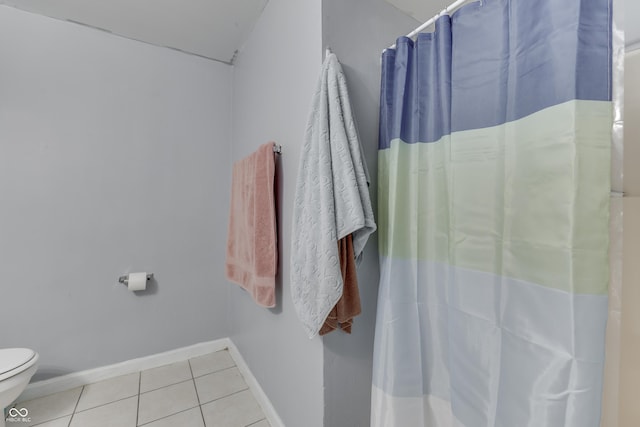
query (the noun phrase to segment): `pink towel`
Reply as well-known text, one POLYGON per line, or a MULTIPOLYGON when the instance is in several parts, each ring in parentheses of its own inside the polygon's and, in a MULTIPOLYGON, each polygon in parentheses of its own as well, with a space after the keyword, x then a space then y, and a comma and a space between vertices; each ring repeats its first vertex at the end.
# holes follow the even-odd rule
POLYGON ((231 201, 226 263, 226 277, 249 292, 257 304, 266 307, 275 307, 275 281, 278 259, 277 246, 275 200, 274 193, 275 165, 274 143, 270 142, 260 146, 257 151, 245 158, 234 163, 233 167, 231 201))

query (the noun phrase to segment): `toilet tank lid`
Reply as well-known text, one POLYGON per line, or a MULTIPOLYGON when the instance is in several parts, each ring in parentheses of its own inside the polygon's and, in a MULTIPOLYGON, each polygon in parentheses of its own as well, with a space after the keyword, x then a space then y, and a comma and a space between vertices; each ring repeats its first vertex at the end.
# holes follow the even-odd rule
POLYGON ((13 348, 9 349, 0 349, 0 375, 1 375, 17 368, 27 363, 34 357, 36 353, 32 350, 24 348, 13 348))

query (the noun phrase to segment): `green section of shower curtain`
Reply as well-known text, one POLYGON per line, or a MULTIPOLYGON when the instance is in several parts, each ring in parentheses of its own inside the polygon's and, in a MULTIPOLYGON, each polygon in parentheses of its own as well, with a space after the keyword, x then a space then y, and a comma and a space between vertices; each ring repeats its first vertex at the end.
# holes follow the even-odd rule
POLYGON ((612 120, 611 102, 576 100, 553 106, 516 121, 493 127, 453 133, 434 143, 407 144, 398 139, 392 141, 390 148, 379 152, 379 230, 389 230, 379 236, 381 254, 395 258, 439 261, 474 270, 484 271, 579 294, 606 294, 608 279, 608 228, 610 180, 610 144, 612 120), (419 238, 429 234, 429 239, 419 238))

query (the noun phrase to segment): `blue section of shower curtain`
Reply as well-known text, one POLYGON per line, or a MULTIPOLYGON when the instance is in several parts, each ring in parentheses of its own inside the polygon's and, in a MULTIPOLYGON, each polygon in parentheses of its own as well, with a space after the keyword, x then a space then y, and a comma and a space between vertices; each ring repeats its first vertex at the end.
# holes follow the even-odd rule
POLYGON ((485 0, 467 5, 450 17, 445 15, 437 20, 435 33, 421 33, 415 42, 405 37, 399 37, 396 50, 388 49, 383 53, 381 115, 382 120, 379 148, 388 148, 390 141, 400 137, 405 143, 434 142, 451 132, 494 126, 522 118, 539 110, 571 100, 611 100, 611 84, 604 85, 593 82, 611 81, 610 10, 602 5, 608 0, 563 1, 553 0, 517 1, 485 0), (426 110, 430 115, 424 120, 426 110), (451 76, 450 69, 456 70, 451 76))

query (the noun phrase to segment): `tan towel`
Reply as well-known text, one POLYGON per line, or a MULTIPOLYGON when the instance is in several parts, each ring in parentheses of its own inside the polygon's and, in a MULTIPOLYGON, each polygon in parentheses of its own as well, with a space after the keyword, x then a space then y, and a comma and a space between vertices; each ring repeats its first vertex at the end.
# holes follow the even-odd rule
POLYGON ((276 216, 274 191, 275 165, 274 143, 270 142, 259 147, 257 151, 245 158, 234 163, 233 167, 231 201, 226 262, 226 277, 249 292, 257 304, 266 307, 275 307, 275 282, 278 258, 277 249, 276 216))
POLYGON ((328 316, 319 332, 320 335, 324 335, 335 330, 339 327, 346 333, 351 333, 353 318, 361 313, 361 308, 357 277, 352 235, 351 234, 338 241, 341 271, 344 283, 342 296, 328 316))

